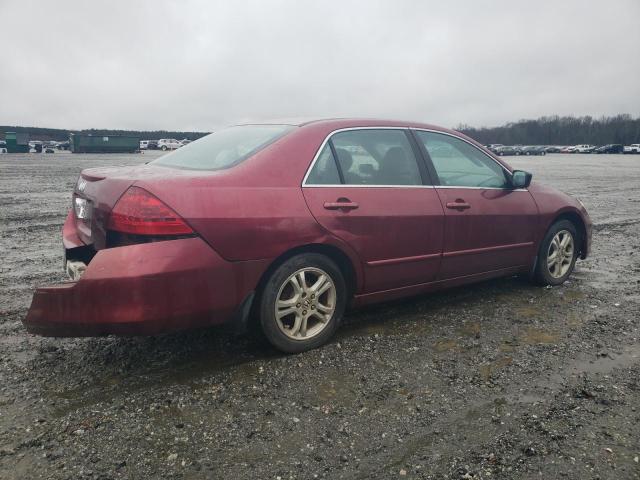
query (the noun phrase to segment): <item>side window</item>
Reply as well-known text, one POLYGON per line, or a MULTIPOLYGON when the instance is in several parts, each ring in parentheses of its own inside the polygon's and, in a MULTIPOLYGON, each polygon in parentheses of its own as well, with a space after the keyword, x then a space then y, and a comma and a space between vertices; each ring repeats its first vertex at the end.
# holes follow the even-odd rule
POLYGON ((306 184, 313 185, 339 185, 341 182, 335 161, 328 142, 323 149, 309 174, 306 180, 306 184))
POLYGON ((464 141, 448 135, 432 132, 416 131, 417 136, 427 150, 440 181, 440 185, 447 186, 484 187, 507 188, 509 184, 507 175, 502 167, 492 159, 475 147, 464 141))
POLYGON ((404 129, 362 129, 336 133, 331 138, 344 179, 346 185, 421 185, 422 181, 416 159, 404 129))

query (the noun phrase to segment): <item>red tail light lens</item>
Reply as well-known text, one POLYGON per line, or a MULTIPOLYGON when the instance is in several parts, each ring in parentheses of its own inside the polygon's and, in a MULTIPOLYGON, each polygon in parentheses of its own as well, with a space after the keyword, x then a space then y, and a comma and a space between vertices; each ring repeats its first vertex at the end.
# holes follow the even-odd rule
POLYGON ((195 233, 179 215, 160 200, 147 191, 139 187, 130 187, 118 201, 111 213, 107 229, 122 233, 138 235, 186 235, 195 233))

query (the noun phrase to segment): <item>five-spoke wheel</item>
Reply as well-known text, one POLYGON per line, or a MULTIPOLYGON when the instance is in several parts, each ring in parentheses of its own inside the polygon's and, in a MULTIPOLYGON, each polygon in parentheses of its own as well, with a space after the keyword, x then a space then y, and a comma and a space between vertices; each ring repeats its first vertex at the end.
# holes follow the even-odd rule
POLYGON ((288 277, 280 288, 275 307, 275 313, 277 325, 285 335, 293 339, 307 339, 318 335, 328 324, 335 310, 336 302, 336 288, 330 276, 322 270, 314 267, 307 267, 297 271, 288 277))
POLYGON ((553 238, 549 245, 547 253, 547 267, 551 276, 555 278, 560 278, 564 276, 571 267, 574 257, 574 241, 573 236, 568 230, 560 230, 553 238))
POLYGON ((567 220, 560 220, 552 225, 547 232, 539 248, 537 262, 534 277, 537 282, 546 285, 559 285, 565 282, 573 270, 578 254, 578 234, 576 228, 573 223, 567 220))
POLYGON ((346 286, 342 272, 331 258, 317 253, 307 253, 291 257, 274 270, 260 293, 260 320, 263 332, 269 341, 277 348, 286 352, 300 352, 314 348, 326 342, 333 334, 340 322, 346 305, 346 286))

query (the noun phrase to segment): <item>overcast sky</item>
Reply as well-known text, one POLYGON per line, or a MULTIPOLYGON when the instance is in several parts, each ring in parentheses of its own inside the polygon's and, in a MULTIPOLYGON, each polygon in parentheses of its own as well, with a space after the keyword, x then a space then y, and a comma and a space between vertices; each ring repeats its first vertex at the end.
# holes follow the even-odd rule
POLYGON ((65 128, 111 128, 209 131, 223 125, 283 117, 312 117, 361 116, 418 120, 450 127, 463 123, 475 126, 490 126, 520 119, 554 114, 605 115, 624 113, 640 116, 640 0, 412 1, 407 0, 231 1, 50 1, 0 0, 0 124, 65 128))

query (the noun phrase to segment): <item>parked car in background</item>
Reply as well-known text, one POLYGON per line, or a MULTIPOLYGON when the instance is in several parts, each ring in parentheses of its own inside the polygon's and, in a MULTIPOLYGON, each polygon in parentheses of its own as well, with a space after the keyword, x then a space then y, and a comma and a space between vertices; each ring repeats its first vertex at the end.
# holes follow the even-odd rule
POLYGON ((158 148, 158 141, 156 140, 148 140, 147 149, 150 150, 157 150, 158 148))
POLYGON ((594 152, 594 153, 601 154, 616 154, 623 153, 624 149, 623 145, 619 144, 609 144, 596 148, 594 152))
POLYGON ((148 149, 149 141, 150 140, 142 140, 139 142, 139 146, 140 150, 144 150, 148 149))
POLYGON ((178 140, 174 139, 159 139, 157 143, 157 145, 159 149, 164 151, 168 150, 172 150, 180 148, 182 145, 178 140))
POLYGON ((561 148, 560 153, 574 153, 576 149, 576 147, 574 146, 566 146, 561 148))
POLYGON ((632 144, 629 146, 624 146, 623 153, 628 154, 640 154, 640 144, 632 144))
POLYGON ((184 139, 180 141, 180 143, 183 147, 184 146, 192 142, 192 141, 188 139, 184 139))
POLYGON ((62 235, 67 269, 74 282, 37 289, 25 322, 28 332, 50 336, 145 335, 223 323, 260 330, 275 347, 286 352, 300 352, 325 344, 340 326, 345 308, 406 297, 491 278, 523 274, 544 285, 561 285, 571 274, 577 259, 589 255, 592 226, 582 203, 548 186, 531 182, 531 173, 510 168, 476 142, 457 132, 421 123, 338 119, 292 124, 245 125, 222 129, 142 166, 84 169, 77 181, 62 235))
POLYGON ((546 151, 544 146, 526 146, 521 149, 521 154, 529 156, 530 155, 546 155, 546 151))
POLYGON ((0 140, 0 154, 5 153, 7 153, 6 142, 4 140, 0 140))
POLYGON ((30 153, 42 153, 43 145, 43 141, 34 140, 33 141, 29 141, 30 153))
POLYGON ((574 149, 573 153, 580 153, 584 154, 588 153, 592 153, 596 150, 596 146, 587 144, 581 144, 579 145, 575 145, 575 149, 574 149))
POLYGON ((545 148, 545 152, 548 153, 560 153, 563 147, 559 146, 548 146, 546 147, 545 148))
POLYGON ((500 156, 507 156, 520 155, 521 153, 520 149, 516 147, 510 146, 502 146, 496 148, 494 153, 500 156))
POLYGON ((490 144, 485 147, 487 148, 491 151, 495 153, 497 149, 504 146, 503 144, 490 144))

